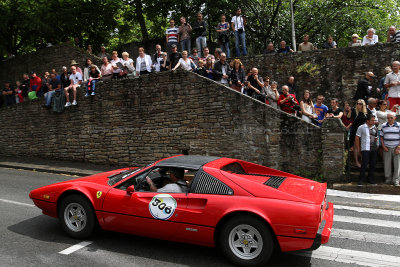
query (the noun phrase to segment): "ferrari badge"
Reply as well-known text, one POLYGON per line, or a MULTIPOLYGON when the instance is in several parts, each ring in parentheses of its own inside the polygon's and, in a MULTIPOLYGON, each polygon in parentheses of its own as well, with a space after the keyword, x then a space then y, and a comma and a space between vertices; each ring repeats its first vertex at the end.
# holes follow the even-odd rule
POLYGON ((102 191, 97 191, 97 198, 100 198, 102 194, 102 191))

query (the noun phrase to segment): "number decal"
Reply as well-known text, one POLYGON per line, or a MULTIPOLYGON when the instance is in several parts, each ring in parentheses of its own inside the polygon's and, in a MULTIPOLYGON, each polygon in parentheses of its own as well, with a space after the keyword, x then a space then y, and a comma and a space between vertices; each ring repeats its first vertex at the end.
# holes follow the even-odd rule
POLYGON ((167 220, 173 215, 175 210, 177 206, 177 202, 176 201, 171 195, 167 194, 159 194, 155 196, 154 196, 150 202, 149 205, 149 210, 151 214, 154 218, 163 220, 167 220))

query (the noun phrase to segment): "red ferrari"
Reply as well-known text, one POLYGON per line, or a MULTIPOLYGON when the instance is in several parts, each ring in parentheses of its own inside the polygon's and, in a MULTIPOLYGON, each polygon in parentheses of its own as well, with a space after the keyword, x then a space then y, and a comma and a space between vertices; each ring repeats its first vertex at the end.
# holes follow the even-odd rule
POLYGON ((134 168, 122 169, 50 185, 33 190, 29 195, 37 207, 43 210, 43 214, 59 218, 63 229, 70 236, 81 239, 89 237, 99 225, 101 229, 207 246, 218 246, 227 258, 236 265, 257 266, 268 262, 274 250, 279 250, 283 252, 318 248, 322 244, 327 243, 330 236, 333 220, 333 204, 326 201, 326 193, 327 185, 287 173, 244 161, 235 159, 205 156, 186 156, 180 155, 161 160, 142 168, 134 168))

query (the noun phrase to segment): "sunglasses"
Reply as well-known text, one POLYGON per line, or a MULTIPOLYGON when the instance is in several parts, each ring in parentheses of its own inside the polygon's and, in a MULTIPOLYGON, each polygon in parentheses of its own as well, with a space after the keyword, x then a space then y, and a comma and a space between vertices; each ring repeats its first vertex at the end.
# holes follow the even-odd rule
POLYGON ((357 103, 357 105, 362 105, 364 103, 357 103))

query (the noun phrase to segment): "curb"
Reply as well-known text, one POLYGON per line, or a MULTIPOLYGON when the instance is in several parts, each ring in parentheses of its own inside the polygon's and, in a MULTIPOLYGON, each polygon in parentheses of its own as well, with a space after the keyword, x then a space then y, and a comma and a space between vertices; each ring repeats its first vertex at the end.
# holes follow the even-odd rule
POLYGON ((14 165, 10 164, 0 163, 0 167, 6 168, 19 169, 42 172, 57 174, 63 174, 67 175, 80 176, 80 177, 84 176, 88 176, 92 175, 96 173, 101 173, 102 171, 97 172, 95 171, 75 170, 77 171, 72 170, 56 169, 51 169, 43 167, 38 165, 36 166, 18 165, 14 165))

